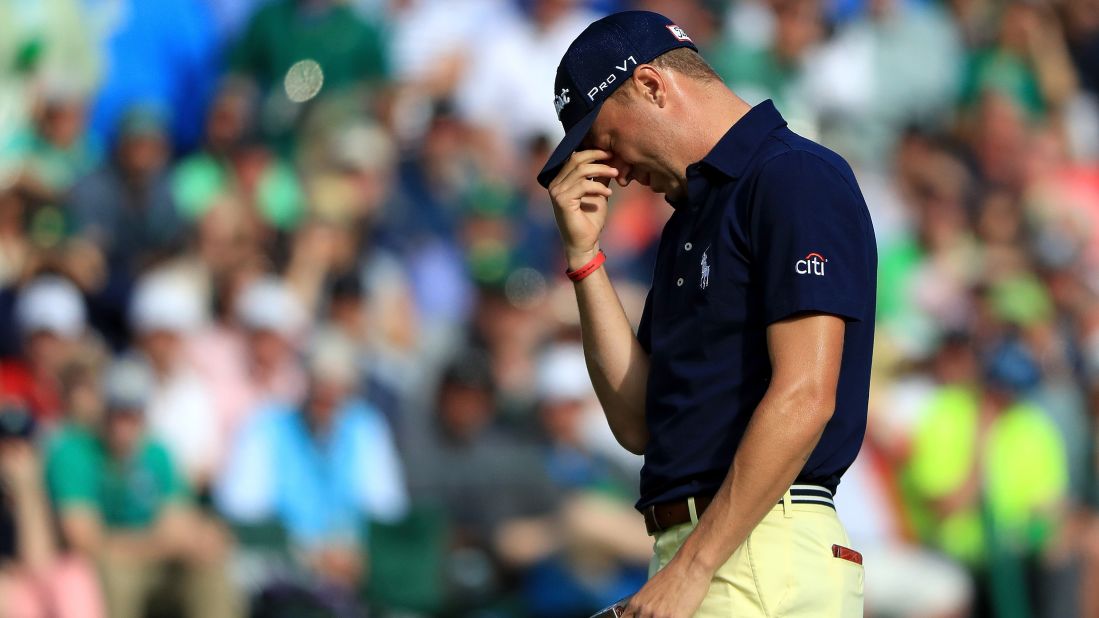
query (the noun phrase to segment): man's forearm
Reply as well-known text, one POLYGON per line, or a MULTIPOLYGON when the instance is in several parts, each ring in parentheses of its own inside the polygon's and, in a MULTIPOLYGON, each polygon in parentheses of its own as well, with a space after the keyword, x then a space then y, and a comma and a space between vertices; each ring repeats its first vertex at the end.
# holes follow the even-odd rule
POLYGON ((831 408, 824 409, 826 404, 768 392, 757 408, 740 444, 729 472, 714 499, 677 555, 691 571, 710 577, 730 557, 791 486, 815 447, 832 412, 831 408))
POLYGON ((642 454, 648 441, 648 433, 645 421, 645 391, 649 368, 648 356, 640 345, 604 268, 600 268, 593 273, 575 284, 587 367, 595 390, 605 412, 612 432, 623 447, 636 454, 642 454))
POLYGON ((114 558, 135 561, 144 561, 161 560, 171 557, 171 553, 155 534, 145 531, 137 531, 135 532, 116 532, 108 533, 103 540, 100 551, 114 558))
POLYGON ((128 530, 112 530, 104 526, 97 511, 93 508, 85 506, 69 506, 62 514, 61 525, 65 538, 73 548, 89 556, 112 558, 133 561, 144 561, 168 559, 184 555, 193 539, 193 528, 173 506, 168 506, 151 527, 128 530))
POLYGON ((50 523, 51 519, 47 499, 44 492, 40 486, 22 487, 13 493, 13 513, 19 534, 18 555, 22 562, 33 569, 47 566, 56 553, 56 545, 50 523))

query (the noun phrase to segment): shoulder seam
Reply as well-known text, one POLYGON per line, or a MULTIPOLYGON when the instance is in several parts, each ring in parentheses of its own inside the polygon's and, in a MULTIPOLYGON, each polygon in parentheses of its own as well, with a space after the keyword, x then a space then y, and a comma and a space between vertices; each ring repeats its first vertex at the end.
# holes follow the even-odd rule
MULTIPOLYGON (((819 154, 810 150, 802 148, 797 148, 792 145, 785 139, 779 136, 772 136, 778 141, 785 145, 788 149, 782 152, 776 153, 760 164, 760 173, 763 173, 763 168, 776 159, 782 156, 797 153, 803 153, 814 158, 819 160, 840 177, 851 193, 853 197, 861 199, 861 193, 856 186, 852 186, 851 182, 839 168, 833 162, 828 160, 819 154)), ((855 174, 852 169, 852 176, 855 174)))

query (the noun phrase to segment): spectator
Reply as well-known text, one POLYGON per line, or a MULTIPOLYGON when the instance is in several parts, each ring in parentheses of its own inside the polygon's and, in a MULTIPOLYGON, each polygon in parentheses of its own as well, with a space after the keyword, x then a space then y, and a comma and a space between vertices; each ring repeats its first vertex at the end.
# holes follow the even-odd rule
POLYGON ((301 302, 285 284, 276 278, 270 277, 257 280, 244 289, 236 306, 237 318, 247 332, 246 374, 253 389, 252 406, 261 405, 269 400, 291 403, 300 402, 306 391, 306 377, 302 372, 295 355, 297 347, 306 335, 307 319, 301 302))
POLYGON ((808 105, 809 99, 800 91, 803 87, 805 63, 822 38, 824 27, 821 3, 816 0, 785 0, 775 3, 773 32, 768 45, 758 46, 749 42, 727 39, 721 43, 712 56, 715 70, 737 94, 752 104, 771 98, 796 130, 817 133, 817 117, 808 105))
POLYGON ((369 293, 356 274, 347 274, 333 279, 328 296, 327 319, 332 334, 343 338, 356 347, 356 356, 354 365, 357 375, 356 383, 365 400, 383 414, 398 437, 402 434, 404 394, 400 378, 385 362, 385 358, 375 342, 376 335, 372 330, 369 293))
POLYGON ((182 216, 189 221, 200 220, 213 208, 233 199, 246 218, 261 226, 265 234, 294 229, 304 214, 303 192, 294 169, 277 156, 259 138, 256 118, 257 98, 254 85, 240 78, 228 78, 214 97, 206 122, 201 150, 182 159, 172 171, 172 191, 182 216))
POLYGON ((180 274, 169 271, 154 271, 142 277, 137 284, 130 310, 130 321, 136 337, 137 352, 152 373, 153 385, 144 411, 149 435, 165 445, 192 489, 199 493, 204 493, 224 455, 225 438, 212 395, 186 357, 186 346, 202 324, 205 316, 200 305, 201 294, 180 274))
POLYGON ((22 342, 22 354, 19 358, 0 361, 0 395, 18 402, 29 410, 41 424, 47 425, 58 420, 62 411, 60 392, 60 370, 73 354, 77 344, 85 335, 85 304, 80 292, 67 280, 54 275, 38 277, 27 284, 20 290, 16 301, 15 316, 22 342))
POLYGON ((1042 554, 1060 530, 1068 480, 1065 448, 1055 426, 1041 410, 1018 396, 1036 380, 1035 368, 1011 344, 1003 346, 987 363, 982 384, 945 384, 932 400, 918 427, 905 479, 913 493, 913 518, 924 541, 968 565, 977 574, 978 590, 976 616, 1032 615, 1045 600, 1040 597, 1045 567, 1042 554))
POLYGON ((1001 19, 999 35, 995 45, 977 52, 969 60, 962 92, 963 103, 972 104, 977 102, 989 89, 1007 96, 1026 112, 1035 116, 1050 108, 1056 109, 1067 101, 1075 91, 1077 81, 1064 39, 1052 14, 1041 7, 1021 4, 1013 4, 1006 7, 1001 19))
POLYGON ((273 521, 286 531, 301 557, 299 567, 345 594, 356 591, 368 566, 366 562, 368 542, 365 525, 371 520, 395 521, 405 513, 408 500, 401 466, 389 428, 381 414, 358 399, 354 390, 357 379, 353 346, 333 333, 317 336, 309 350, 309 387, 304 401, 296 405, 273 405, 262 411, 242 429, 216 491, 217 505, 230 520, 243 525, 273 521))
POLYGON ((506 152, 521 152, 520 147, 535 136, 545 134, 556 136, 560 133, 559 124, 543 93, 548 91, 547 84, 552 84, 557 64, 571 41, 589 24, 597 18, 576 0, 535 0, 528 3, 528 14, 498 20, 493 31, 493 36, 483 40, 471 56, 467 71, 456 94, 458 110, 476 128, 491 129, 492 138, 503 138, 506 152))
POLYGON ((598 450, 599 440, 591 437, 592 415, 602 416, 594 391, 587 376, 583 351, 578 343, 558 343, 545 350, 539 359, 537 377, 538 411, 542 432, 548 442, 546 468, 556 485, 567 490, 600 492, 630 504, 637 499, 636 470, 628 469, 617 460, 609 457, 598 450))
POLYGON ((86 93, 78 90, 70 83, 56 80, 45 84, 42 90, 42 100, 31 127, 18 137, 12 147, 23 162, 23 172, 18 186, 37 203, 58 205, 76 181, 94 170, 101 157, 100 147, 86 134, 86 93))
POLYGON ((34 421, 27 411, 5 402, 0 407, 0 600, 0 616, 14 618, 98 618, 105 615, 94 573, 88 564, 74 557, 61 554, 41 474, 39 455, 33 442, 34 421))
POLYGON ((288 91, 311 90, 307 99, 318 93, 322 99, 353 103, 362 90, 375 91, 385 86, 384 79, 389 72, 383 33, 379 25, 366 21, 346 3, 336 0, 274 0, 259 6, 228 58, 231 72, 255 79, 264 97, 262 127, 285 152, 291 146, 293 129, 306 124, 310 116, 286 95, 288 91), (307 60, 316 64, 306 66, 319 67, 319 81, 289 71, 296 63, 307 60))
POLYGON ((955 99, 963 54, 956 26, 937 5, 903 2, 899 0, 879 0, 867 3, 867 11, 841 27, 835 36, 808 59, 806 96, 822 119, 822 138, 838 147, 857 164, 872 166, 886 159, 901 128, 914 122, 940 128, 945 122, 944 116, 955 99))
POLYGON ((256 106, 254 87, 244 80, 230 78, 225 80, 212 100, 206 119, 200 150, 182 158, 173 170, 173 191, 182 215, 189 219, 199 218, 212 206, 217 197, 229 190, 232 183, 231 158, 257 129, 253 116, 256 106))
POLYGON ((152 378, 145 367, 131 361, 120 361, 107 370, 104 386, 105 408, 92 429, 72 421, 61 427, 47 448, 46 476, 50 493, 58 509, 64 541, 80 555, 95 561, 99 567, 109 616, 113 618, 139 618, 162 592, 190 618, 239 616, 239 607, 225 570, 229 540, 221 527, 198 513, 190 503, 189 492, 168 450, 148 437, 143 414, 152 390, 152 378))
MULTIPOLYGON (((512 559, 528 563, 524 575, 524 597, 536 616, 574 616, 594 613, 639 589, 646 579, 652 543, 634 514, 633 503, 637 498, 635 471, 627 470, 608 457, 592 450, 585 432, 585 418, 594 397, 579 344, 557 344, 545 352, 539 360, 538 393, 541 425, 547 442, 544 465, 548 475, 563 494, 555 515, 558 541, 540 552, 531 552, 529 538, 510 539, 506 545, 523 547, 525 556, 512 559)), ((504 533, 517 534, 513 527, 504 533)))
POLYGON ((77 183, 69 198, 70 213, 77 233, 97 244, 107 257, 113 273, 128 279, 154 256, 162 255, 180 246, 185 229, 170 191, 166 170, 171 152, 163 110, 147 104, 131 106, 120 121, 119 134, 111 162, 77 183))
POLYGON ((469 610, 490 605, 499 600, 509 568, 503 558, 529 554, 534 550, 528 545, 543 546, 549 541, 540 531, 545 527, 537 524, 531 534, 516 534, 516 530, 530 531, 525 522, 550 515, 558 503, 558 491, 544 472, 539 451, 534 445, 502 429, 495 418, 495 385, 487 359, 479 353, 469 352, 448 364, 437 391, 437 421, 430 444, 409 464, 416 464, 412 471, 414 500, 443 509, 452 532, 445 569, 452 589, 448 606, 469 610))
POLYGON ((215 300, 217 319, 213 326, 188 341, 187 356, 191 366, 196 369, 214 400, 220 435, 226 447, 230 446, 237 431, 257 412, 270 405, 295 406, 305 396, 307 380, 298 359, 298 352, 307 326, 306 315, 301 303, 281 280, 261 272, 262 264, 245 263, 215 279, 215 300))
POLYGON ((256 79, 264 90, 281 86, 288 70, 296 62, 307 59, 315 61, 323 69, 325 89, 334 90, 365 83, 377 82, 387 74, 388 68, 381 34, 375 26, 366 22, 344 3, 333 0, 275 0, 259 8, 252 17, 238 46, 231 55, 230 65, 233 70, 256 79))
POLYGON ((53 84, 63 82, 78 92, 90 92, 98 83, 103 66, 94 35, 87 28, 87 12, 79 0, 43 0, 35 4, 36 11, 25 11, 24 6, 8 2, 0 6, 0 38, 4 43, 0 48, 0 66, 4 67, 0 92, 0 159, 0 178, 10 179, 9 174, 17 173, 18 162, 10 160, 17 151, 10 151, 11 142, 32 122, 38 101, 38 89, 44 83, 53 84))

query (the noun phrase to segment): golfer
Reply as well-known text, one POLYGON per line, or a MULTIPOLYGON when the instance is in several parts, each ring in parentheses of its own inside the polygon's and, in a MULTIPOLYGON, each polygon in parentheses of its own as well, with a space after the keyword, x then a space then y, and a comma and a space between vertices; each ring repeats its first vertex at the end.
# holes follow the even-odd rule
POLYGON ((610 426, 622 447, 645 457, 637 506, 656 542, 649 582, 626 604, 626 617, 862 617, 863 562, 836 516, 833 497, 841 477, 858 453, 865 430, 875 312, 876 247, 870 216, 851 169, 839 155, 790 131, 771 101, 751 107, 729 90, 700 56, 688 33, 665 17, 648 11, 617 12, 592 24, 573 42, 560 63, 554 87, 555 106, 567 134, 537 178, 549 190, 579 305, 587 366, 610 426), (637 334, 633 332, 604 267, 599 242, 614 184, 625 186, 634 180, 663 195, 674 210, 662 234, 653 280, 637 334))

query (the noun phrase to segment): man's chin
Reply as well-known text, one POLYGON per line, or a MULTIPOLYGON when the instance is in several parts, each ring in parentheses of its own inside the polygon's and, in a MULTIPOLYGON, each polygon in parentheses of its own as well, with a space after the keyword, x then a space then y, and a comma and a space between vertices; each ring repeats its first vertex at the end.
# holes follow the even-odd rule
POLYGON ((674 203, 680 203, 686 200, 686 192, 682 190, 678 185, 668 190, 658 191, 658 193, 663 193, 667 201, 674 203))

